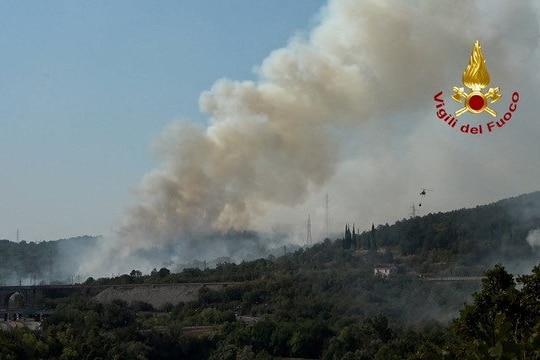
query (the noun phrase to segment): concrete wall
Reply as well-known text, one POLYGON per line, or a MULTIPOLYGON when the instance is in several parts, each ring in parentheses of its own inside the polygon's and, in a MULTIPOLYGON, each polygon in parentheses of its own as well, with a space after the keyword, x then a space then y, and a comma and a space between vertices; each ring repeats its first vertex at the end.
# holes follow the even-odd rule
POLYGON ((183 284, 156 284, 146 285, 142 284, 126 285, 101 285, 97 286, 71 285, 22 286, 10 286, 0 287, 0 311, 7 310, 9 298, 13 293, 18 292, 24 296, 24 308, 34 308, 43 297, 60 298, 67 297, 71 294, 80 292, 88 298, 93 298, 98 301, 104 303, 108 303, 115 299, 125 300, 129 303, 136 301, 142 301, 150 304, 155 308, 159 308, 168 302, 174 305, 183 302, 187 302, 194 301, 198 299, 199 290, 203 287, 213 290, 221 290, 232 283, 187 283, 183 284))
POLYGON ((194 301, 198 299, 199 290, 204 286, 212 290, 221 290, 228 284, 220 283, 205 284, 199 283, 187 283, 185 284, 170 284, 148 285, 124 285, 112 286, 102 291, 94 297, 95 300, 103 303, 108 303, 115 299, 120 299, 130 303, 136 301, 140 301, 151 304, 154 308, 158 309, 165 304, 170 303, 174 305, 183 302, 187 302, 194 301))

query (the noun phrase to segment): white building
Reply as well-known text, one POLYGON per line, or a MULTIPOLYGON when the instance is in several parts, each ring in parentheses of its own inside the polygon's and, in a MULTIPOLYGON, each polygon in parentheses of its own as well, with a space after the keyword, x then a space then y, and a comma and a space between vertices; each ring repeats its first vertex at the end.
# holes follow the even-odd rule
POLYGON ((374 275, 376 276, 387 277, 397 272, 397 268, 395 265, 391 264, 379 264, 374 267, 374 275))

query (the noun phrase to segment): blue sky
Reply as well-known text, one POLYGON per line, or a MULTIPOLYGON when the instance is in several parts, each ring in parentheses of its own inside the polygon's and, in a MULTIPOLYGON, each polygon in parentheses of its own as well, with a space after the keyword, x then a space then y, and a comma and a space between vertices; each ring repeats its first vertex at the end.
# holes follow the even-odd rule
POLYGON ((185 117, 204 122, 206 116, 199 112, 198 99, 201 92, 210 88, 215 81, 224 77, 239 80, 254 79, 253 69, 273 50, 285 46, 290 38, 298 32, 305 33, 317 22, 317 15, 324 2, 319 0, 141 1, 6 1, 0 3, 0 205, 0 238, 14 239, 19 228, 22 240, 32 241, 49 240, 87 234, 105 234, 118 225, 126 208, 133 202, 133 191, 144 174, 157 165, 150 149, 151 141, 173 120, 185 117))

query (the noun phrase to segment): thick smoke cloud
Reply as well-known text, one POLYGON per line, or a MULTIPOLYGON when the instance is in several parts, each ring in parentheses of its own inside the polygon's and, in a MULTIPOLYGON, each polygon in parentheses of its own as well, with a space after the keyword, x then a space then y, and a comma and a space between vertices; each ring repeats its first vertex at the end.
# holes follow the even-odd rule
POLYGON ((331 231, 340 230, 344 222, 355 222, 366 229, 373 222, 389 222, 408 216, 411 204, 417 201, 419 191, 425 187, 435 189, 424 200, 422 212, 441 211, 484 203, 536 189, 540 166, 535 145, 538 129, 533 102, 537 95, 538 31, 538 13, 532 2, 509 3, 501 1, 369 1, 335 0, 322 9, 321 22, 306 36, 293 37, 287 46, 271 53, 257 69, 257 81, 220 80, 200 97, 200 108, 208 117, 208 123, 204 125, 185 120, 171 124, 156 141, 155 148, 162 161, 159 168, 145 176, 139 188, 137 205, 129 210, 115 246, 125 252, 180 243, 184 248, 197 246, 198 234, 231 228, 286 231, 303 234, 307 214, 311 212, 315 236, 320 238, 324 232, 324 193, 330 193, 331 231), (496 110, 504 112, 512 90, 519 90, 522 95, 515 120, 493 134, 478 136, 461 134, 436 118, 432 95, 443 89, 448 96, 453 86, 461 86, 461 75, 466 66, 473 43, 478 39, 483 45, 493 86, 500 86, 503 97, 496 110))

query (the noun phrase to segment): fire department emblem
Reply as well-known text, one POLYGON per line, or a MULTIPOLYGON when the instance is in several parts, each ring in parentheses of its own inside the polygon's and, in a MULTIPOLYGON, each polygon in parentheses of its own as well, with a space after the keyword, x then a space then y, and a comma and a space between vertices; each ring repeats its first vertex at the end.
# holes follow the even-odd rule
POLYGON ((485 92, 481 91, 490 84, 490 76, 486 65, 486 61, 482 52, 482 47, 477 39, 473 47, 469 62, 462 76, 462 84, 471 90, 468 94, 463 87, 453 87, 453 93, 452 97, 455 101, 464 105, 464 107, 456 111, 454 115, 459 116, 467 111, 474 114, 478 114, 485 111, 493 117, 497 117, 497 112, 489 107, 488 105, 497 101, 501 98, 499 87, 491 88, 485 92))

